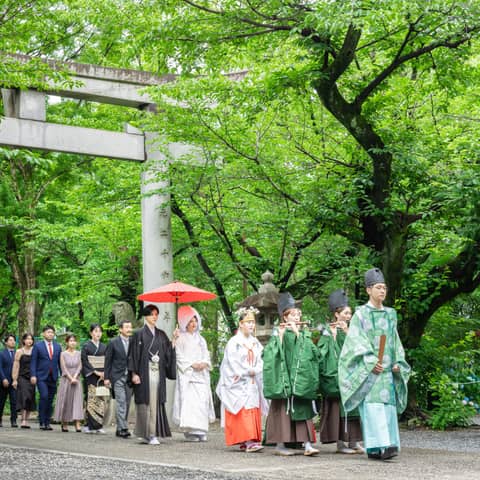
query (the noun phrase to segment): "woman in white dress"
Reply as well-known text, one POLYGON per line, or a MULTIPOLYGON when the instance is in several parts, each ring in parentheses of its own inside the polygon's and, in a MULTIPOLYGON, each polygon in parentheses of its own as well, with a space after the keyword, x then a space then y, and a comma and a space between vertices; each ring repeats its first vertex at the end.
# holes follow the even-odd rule
POLYGON ((178 321, 180 334, 176 340, 177 377, 173 410, 173 420, 184 432, 185 438, 190 441, 206 441, 209 424, 215 420, 212 394, 210 386, 210 375, 211 365, 210 356, 205 339, 200 335, 201 325, 201 318, 197 311, 191 306, 183 306, 178 309, 178 321))

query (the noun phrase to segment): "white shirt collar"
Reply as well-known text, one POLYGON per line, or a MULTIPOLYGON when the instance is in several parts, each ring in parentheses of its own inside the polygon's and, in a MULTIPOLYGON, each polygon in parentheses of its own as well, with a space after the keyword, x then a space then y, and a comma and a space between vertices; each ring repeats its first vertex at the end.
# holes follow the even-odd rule
POLYGON ((376 310, 385 310, 385 306, 383 304, 381 308, 379 308, 375 307, 369 300, 367 303, 367 307, 368 306, 373 309, 376 310))

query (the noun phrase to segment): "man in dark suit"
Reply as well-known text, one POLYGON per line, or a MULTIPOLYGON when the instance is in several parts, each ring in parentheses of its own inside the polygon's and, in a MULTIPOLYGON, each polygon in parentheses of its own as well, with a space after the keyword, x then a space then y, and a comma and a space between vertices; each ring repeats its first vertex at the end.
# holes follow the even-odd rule
POLYGON ((12 371, 15 354, 16 339, 13 334, 9 334, 4 338, 5 349, 0 352, 0 427, 2 427, 2 419, 7 396, 10 400, 10 415, 11 427, 16 428, 17 424, 16 395, 16 391, 12 385, 12 371))
POLYGON ((58 378, 60 370, 60 355, 62 350, 60 345, 54 341, 55 333, 54 327, 48 325, 43 328, 42 335, 44 340, 34 344, 31 356, 31 383, 37 386, 40 395, 39 408, 39 415, 40 429, 45 430, 51 430, 50 421, 53 409, 53 401, 56 391, 58 378))
POLYGON ((107 347, 105 355, 105 361, 104 382, 106 386, 111 386, 113 391, 113 395, 116 401, 116 426, 117 424, 116 436, 123 438, 127 438, 131 435, 128 429, 128 413, 132 392, 131 386, 127 383, 128 371, 127 366, 129 342, 132 331, 132 324, 128 321, 122 321, 119 326, 119 335, 110 341, 107 347))

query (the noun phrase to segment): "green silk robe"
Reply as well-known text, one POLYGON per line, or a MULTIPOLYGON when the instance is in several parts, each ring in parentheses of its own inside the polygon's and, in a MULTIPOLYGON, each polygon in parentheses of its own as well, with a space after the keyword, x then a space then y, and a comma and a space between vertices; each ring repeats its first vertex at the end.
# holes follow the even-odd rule
POLYGON ((341 398, 345 409, 348 413, 362 402, 395 405, 398 413, 402 413, 405 409, 407 404, 407 383, 410 375, 411 369, 405 360, 405 354, 397 330, 397 316, 394 309, 385 307, 381 310, 377 310, 368 303, 358 308, 352 318, 348 334, 346 338, 340 355, 338 372, 341 398), (386 334, 386 342, 383 360, 384 371, 379 375, 371 373, 378 360, 379 339, 382 334, 386 334), (400 369, 400 373, 393 373, 392 368, 396 364, 400 369))

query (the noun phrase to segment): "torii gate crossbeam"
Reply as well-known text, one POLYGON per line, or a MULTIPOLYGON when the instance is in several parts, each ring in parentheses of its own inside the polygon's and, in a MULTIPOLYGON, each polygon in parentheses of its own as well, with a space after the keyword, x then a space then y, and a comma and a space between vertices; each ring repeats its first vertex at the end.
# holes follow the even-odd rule
MULTIPOLYGON (((4 117, 0 119, 0 145, 18 148, 37 149, 134 161, 147 162, 147 168, 142 175, 142 235, 143 281, 144 292, 173 281, 173 262, 169 200, 167 180, 159 181, 153 176, 160 170, 168 168, 165 157, 158 147, 167 147, 173 160, 191 151, 188 145, 180 144, 161 145, 157 134, 143 132, 127 125, 125 133, 50 123, 46 122, 46 94, 156 111, 156 105, 142 90, 146 87, 174 81, 176 76, 170 75, 159 77, 147 72, 74 63, 57 65, 49 61, 50 66, 68 70, 74 83, 72 87, 58 90, 53 86, 45 91, 8 89, 2 89, 4 117)), ((173 306, 166 304, 161 304, 158 325, 170 335, 175 325, 173 306)), ((30 60, 28 56, 14 55, 17 60, 24 62, 30 60)))

